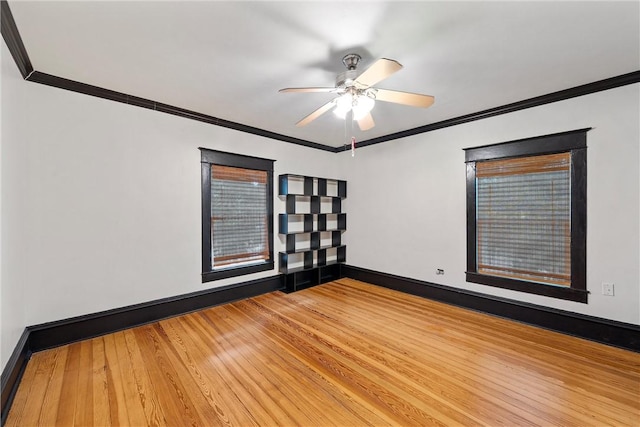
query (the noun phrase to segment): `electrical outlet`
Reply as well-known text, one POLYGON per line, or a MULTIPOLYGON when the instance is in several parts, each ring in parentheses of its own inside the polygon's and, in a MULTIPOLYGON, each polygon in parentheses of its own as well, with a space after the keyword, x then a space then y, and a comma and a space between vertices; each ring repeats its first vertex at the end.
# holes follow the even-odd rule
POLYGON ((437 269, 436 272, 437 275, 444 275, 444 270, 442 269, 437 269))
POLYGON ((614 284, 612 283, 604 283, 603 281, 602 286, 602 294, 608 296, 614 296, 614 284))

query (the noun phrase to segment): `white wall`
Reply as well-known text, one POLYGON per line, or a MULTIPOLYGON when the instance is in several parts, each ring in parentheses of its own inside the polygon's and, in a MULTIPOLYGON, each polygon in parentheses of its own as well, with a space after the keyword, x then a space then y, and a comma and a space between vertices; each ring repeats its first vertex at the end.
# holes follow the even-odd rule
POLYGON ((25 308, 26 304, 24 292, 26 284, 23 274, 25 259, 20 254, 24 253, 22 240, 20 239, 22 223, 20 219, 23 203, 20 195, 23 188, 22 171, 19 164, 26 162, 26 152, 23 145, 19 143, 19 129, 28 125, 28 117, 20 112, 27 108, 20 96, 20 88, 23 83, 21 75, 12 61, 6 46, 3 42, 1 54, 2 66, 1 100, 2 108, 1 112, 0 159, 0 329, 0 365, 3 369, 22 332, 27 325, 25 308))
MULTIPOLYGON (((349 218, 344 239, 348 247, 347 261, 351 265, 631 323, 640 323, 639 251, 639 84, 359 149, 354 159, 348 152, 338 155, 288 144, 151 111, 23 81, 3 44, 2 56, 1 261, 1 366, 5 364, 25 326, 37 324, 276 274, 275 271, 202 284, 200 280, 200 154, 198 146, 275 159, 275 174, 294 173, 348 179, 348 196, 344 206, 349 218), (595 127, 588 135, 588 288, 592 292, 588 305, 465 283, 465 168, 462 148, 581 128, 595 127), (600 282, 615 282, 616 297, 600 295, 600 282), (445 276, 435 276, 435 268, 445 268, 445 276)), ((283 202, 276 197, 275 212, 283 211, 283 202)), ((276 236, 276 252, 282 248, 282 241, 276 236)))
MULTIPOLYGON (((7 360, 25 326, 32 325, 277 274, 277 270, 201 284, 201 238, 200 147, 275 159, 274 174, 296 173, 345 179, 345 172, 339 167, 340 159, 335 154, 293 145, 165 114, 23 81, 3 43, 2 190, 2 367, 7 360)), ((274 211, 282 212, 285 204, 277 196, 276 185, 274 211)), ((274 240, 276 253, 284 246, 277 234, 274 240)), ((273 225, 277 233, 277 215, 273 225)))
POLYGON ((359 150, 349 170, 348 231, 345 235, 350 265, 528 302, 640 325, 640 172, 640 85, 636 84, 585 96, 363 148, 359 150), (583 304, 465 282, 466 252, 466 224, 464 148, 577 129, 594 127, 587 135, 588 154, 587 273, 589 304, 583 304), (615 283, 615 297, 602 296, 601 282, 615 283), (435 275, 437 267, 445 270, 445 276, 435 275))

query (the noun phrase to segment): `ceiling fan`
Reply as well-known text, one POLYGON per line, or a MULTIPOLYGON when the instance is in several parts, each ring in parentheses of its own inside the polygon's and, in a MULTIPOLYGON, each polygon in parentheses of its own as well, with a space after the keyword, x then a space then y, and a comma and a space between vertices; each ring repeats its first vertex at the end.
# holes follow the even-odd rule
POLYGON ((372 86, 387 78, 402 68, 401 64, 394 60, 383 58, 379 59, 359 75, 356 69, 358 64, 361 59, 360 55, 354 53, 345 55, 342 61, 348 70, 337 75, 335 87, 318 87, 288 88, 280 89, 279 92, 304 92, 308 93, 315 92, 333 93, 340 95, 297 122, 295 126, 305 126, 326 112, 333 108, 336 116, 344 119, 348 113, 352 112, 352 119, 358 122, 359 128, 363 131, 373 128, 375 124, 370 112, 374 106, 376 100, 424 108, 431 106, 434 102, 434 96, 376 88, 372 86))

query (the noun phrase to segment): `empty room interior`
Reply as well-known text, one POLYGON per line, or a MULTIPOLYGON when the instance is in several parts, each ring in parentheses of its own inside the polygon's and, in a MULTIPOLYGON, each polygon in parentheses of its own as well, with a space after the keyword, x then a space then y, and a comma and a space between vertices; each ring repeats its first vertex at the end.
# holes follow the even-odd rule
POLYGON ((442 426, 640 426, 640 3, 636 1, 345 1, 1 1, 2 35, 0 183, 0 346, 2 426, 294 426, 435 425, 442 426))

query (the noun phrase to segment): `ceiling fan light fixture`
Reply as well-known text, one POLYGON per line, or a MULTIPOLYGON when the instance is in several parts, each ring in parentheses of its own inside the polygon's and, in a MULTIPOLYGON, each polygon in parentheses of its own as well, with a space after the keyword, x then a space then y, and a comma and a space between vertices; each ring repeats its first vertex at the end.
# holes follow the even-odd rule
POLYGON ((375 100, 369 96, 363 95, 358 95, 354 100, 352 105, 353 115, 353 119, 357 121, 365 117, 372 110, 375 105, 375 100))
POLYGON ((352 111, 354 120, 359 120, 366 116, 373 108, 375 104, 375 100, 371 97, 363 94, 353 95, 350 93, 346 93, 335 100, 335 107, 333 111, 336 116, 342 119, 345 119, 348 112, 352 111))
POLYGON ((351 110, 353 101, 353 97, 350 93, 346 93, 341 96, 337 98, 335 102, 336 106, 333 111, 336 116, 342 119, 345 119, 347 113, 351 110))

